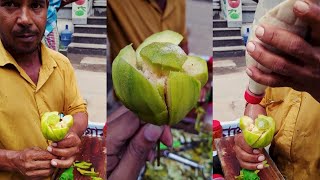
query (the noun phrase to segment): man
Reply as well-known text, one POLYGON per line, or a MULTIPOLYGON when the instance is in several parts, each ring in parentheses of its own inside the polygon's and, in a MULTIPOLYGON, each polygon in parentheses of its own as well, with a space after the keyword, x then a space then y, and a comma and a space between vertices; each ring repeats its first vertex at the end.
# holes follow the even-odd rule
POLYGON ((87 118, 86 106, 81 97, 78 89, 76 83, 75 75, 71 65, 67 58, 58 53, 47 48, 40 43, 44 33, 47 13, 48 1, 44 0, 0 0, 0 21, 3 25, 0 28, 0 115, 1 122, 0 131, 0 179, 6 180, 11 179, 32 179, 37 178, 43 179, 51 175, 55 168, 66 168, 71 166, 79 149, 80 142, 80 138, 87 126, 88 116, 87 118), (40 116, 49 111, 57 111, 66 114, 72 114, 74 118, 74 124, 64 139, 59 142, 54 142, 49 146, 47 141, 42 134, 40 128, 40 116))
POLYGON ((186 4, 185 0, 134 0, 136 1, 128 0, 108 0, 107 5, 108 9, 107 13, 108 23, 108 36, 110 43, 110 61, 113 61, 121 49, 130 44, 133 43, 133 48, 135 49, 148 37, 154 33, 169 29, 178 33, 182 34, 184 38, 180 45, 188 55, 187 31, 186 24, 186 4))
MULTIPOLYGON (((264 98, 260 105, 248 105, 244 114, 254 113, 250 115, 255 117, 259 114, 266 114, 274 118, 276 122, 276 133, 270 148, 270 155, 285 178, 289 180, 294 179, 320 179, 320 148, 319 133, 320 125, 319 121, 320 111, 320 96, 319 91, 320 87, 319 83, 320 77, 320 17, 320 5, 308 0, 294 2, 294 14, 309 24, 310 32, 309 42, 296 35, 280 29, 265 25, 258 27, 255 33, 259 40, 282 51, 283 55, 278 55, 264 48, 259 42, 253 41, 248 43, 247 48, 248 53, 258 62, 274 72, 270 74, 264 73, 255 67, 249 67, 246 72, 252 79, 259 83, 274 87, 283 87, 281 88, 268 88, 264 98)), ((242 167, 248 169, 263 169, 262 163, 265 159, 260 150, 250 148, 244 141, 242 134, 235 137, 235 149, 237 157, 242 167)))

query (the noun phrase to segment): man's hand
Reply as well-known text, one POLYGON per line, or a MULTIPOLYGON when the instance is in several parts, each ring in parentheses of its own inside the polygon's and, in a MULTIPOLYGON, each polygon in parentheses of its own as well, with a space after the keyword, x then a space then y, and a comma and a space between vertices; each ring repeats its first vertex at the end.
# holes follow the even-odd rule
POLYGON ((48 152, 40 149, 41 148, 33 147, 35 148, 25 149, 25 150, 13 153, 13 157, 11 157, 11 161, 13 164, 14 168, 13 170, 18 172, 24 176, 28 179, 39 179, 50 176, 53 172, 53 168, 50 163, 50 161, 56 157, 48 152))
POLYGON ((155 149, 157 141, 160 140, 168 146, 172 146, 172 138, 169 126, 157 126, 150 124, 141 124, 140 120, 136 117, 134 113, 130 112, 127 108, 121 107, 109 117, 107 121, 108 125, 107 134, 107 173, 108 179, 112 180, 117 179, 136 180, 142 168, 145 164, 147 160, 152 161, 155 157, 155 149))
POLYGON ((305 91, 312 95, 320 103, 320 96, 319 92, 320 86, 320 48, 316 46, 320 44, 320 7, 317 5, 309 2, 297 1, 294 10, 295 14, 302 20, 310 24, 311 32, 311 42, 309 43, 300 37, 290 32, 266 25, 261 26, 256 29, 256 36, 263 42, 279 50, 283 53, 282 55, 276 54, 263 47, 259 42, 248 42, 247 49, 248 53, 258 62, 273 72, 269 74, 261 71, 255 67, 248 67, 247 74, 255 81, 262 84, 273 87, 290 87, 299 91, 305 91))
MULTIPOLYGON (((262 153, 261 149, 254 149, 249 146, 246 142, 244 138, 242 133, 240 134, 235 135, 235 143, 234 148, 233 146, 237 158, 241 167, 250 170, 263 169, 264 166, 262 162, 266 159, 262 153)), ((248 104, 245 110, 244 115, 248 116, 254 119, 259 115, 266 115, 266 111, 265 108, 258 104, 248 104)))
POLYGON ((51 165, 58 168, 68 168, 72 165, 76 158, 76 155, 79 151, 81 141, 78 135, 72 131, 69 131, 69 132, 63 140, 55 143, 52 143, 47 149, 48 151, 59 158, 53 159, 51 161, 51 165))
POLYGON ((265 157, 262 153, 262 150, 260 149, 254 149, 249 146, 245 141, 242 133, 236 135, 234 140, 235 140, 234 150, 237 158, 241 167, 250 170, 264 169, 264 164, 262 163, 265 159, 265 157))

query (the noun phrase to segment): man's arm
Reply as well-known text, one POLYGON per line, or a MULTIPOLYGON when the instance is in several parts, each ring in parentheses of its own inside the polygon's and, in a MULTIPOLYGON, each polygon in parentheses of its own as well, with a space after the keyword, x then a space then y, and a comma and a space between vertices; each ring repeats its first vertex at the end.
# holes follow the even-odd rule
POLYGON ((73 115, 74 121, 74 123, 70 130, 71 131, 75 132, 79 137, 81 137, 86 129, 88 125, 88 116, 87 114, 83 112, 78 112, 80 113, 77 113, 73 115))
POLYGON ((264 107, 259 104, 247 104, 244 112, 244 115, 248 116, 254 119, 257 118, 259 114, 264 115, 266 115, 266 111, 264 107))

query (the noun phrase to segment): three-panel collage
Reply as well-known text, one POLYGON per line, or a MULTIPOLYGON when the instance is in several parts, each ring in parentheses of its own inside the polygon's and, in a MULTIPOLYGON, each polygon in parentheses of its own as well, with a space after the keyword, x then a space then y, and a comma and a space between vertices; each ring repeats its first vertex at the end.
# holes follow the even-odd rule
POLYGON ((0 0, 0 71, 0 180, 197 180, 320 180, 320 0, 0 0))

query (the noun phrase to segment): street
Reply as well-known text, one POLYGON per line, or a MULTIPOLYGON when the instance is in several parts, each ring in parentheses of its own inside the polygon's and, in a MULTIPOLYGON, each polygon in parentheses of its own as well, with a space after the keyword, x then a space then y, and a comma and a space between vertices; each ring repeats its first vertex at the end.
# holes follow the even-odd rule
MULTIPOLYGON (((243 96, 248 82, 248 78, 245 72, 245 67, 236 67, 229 69, 231 67, 227 67, 215 68, 214 66, 213 72, 215 69, 219 69, 219 71, 224 71, 222 70, 226 68, 228 72, 224 73, 214 74, 213 81, 213 100, 214 104, 213 109, 213 119, 221 121, 230 121, 235 120, 243 115, 245 105, 245 101, 243 96)), ((217 64, 221 64, 219 61, 217 64)))

